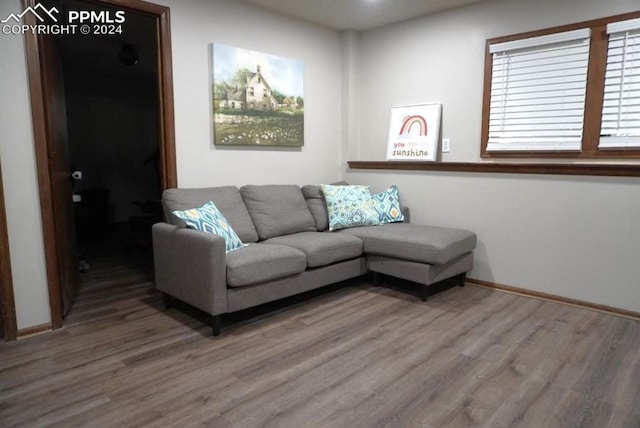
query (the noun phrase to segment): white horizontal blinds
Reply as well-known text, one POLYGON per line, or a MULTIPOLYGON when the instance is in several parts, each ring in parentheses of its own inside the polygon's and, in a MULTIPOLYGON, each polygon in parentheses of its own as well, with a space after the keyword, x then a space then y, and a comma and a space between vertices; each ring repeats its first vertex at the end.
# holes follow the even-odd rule
POLYGON ((640 18, 608 24, 607 29, 609 36, 602 119, 599 148, 607 149, 624 148, 640 148, 640 18))
POLYGON ((536 37, 490 45, 490 52, 493 58, 489 124, 488 151, 510 151, 581 150, 590 32, 588 28, 536 37))

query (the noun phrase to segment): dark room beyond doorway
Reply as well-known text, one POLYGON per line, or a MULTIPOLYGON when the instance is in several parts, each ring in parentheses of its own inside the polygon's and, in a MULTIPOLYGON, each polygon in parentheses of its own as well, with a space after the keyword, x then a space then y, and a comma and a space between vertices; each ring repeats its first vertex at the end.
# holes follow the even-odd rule
MULTIPOLYGON (((156 20, 152 17, 129 13, 123 35, 97 36, 63 36, 58 39, 63 69, 67 115, 69 163, 73 179, 74 217, 81 287, 87 287, 87 281, 97 269, 104 272, 105 263, 112 267, 120 261, 151 258, 151 225, 161 219, 160 133, 156 20)), ((86 8, 89 3, 78 1, 67 1, 71 6, 86 8)), ((110 8, 100 5, 101 10, 110 8)))

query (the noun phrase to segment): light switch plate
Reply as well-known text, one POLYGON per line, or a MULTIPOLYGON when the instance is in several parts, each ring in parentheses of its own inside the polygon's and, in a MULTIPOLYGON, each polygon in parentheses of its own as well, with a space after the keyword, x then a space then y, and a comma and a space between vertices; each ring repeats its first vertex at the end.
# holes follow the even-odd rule
POLYGON ((442 153, 449 153, 450 151, 450 139, 448 138, 443 138, 442 143, 442 153))

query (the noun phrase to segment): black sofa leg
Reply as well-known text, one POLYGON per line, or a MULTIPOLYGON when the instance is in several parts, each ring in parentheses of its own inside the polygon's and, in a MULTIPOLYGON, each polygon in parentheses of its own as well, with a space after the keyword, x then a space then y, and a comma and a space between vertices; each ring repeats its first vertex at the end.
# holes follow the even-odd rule
POLYGON ((420 286, 420 296, 422 301, 424 302, 428 301, 429 293, 429 286, 424 284, 420 286))
POLYGON ((458 284, 460 287, 464 287, 466 282, 466 272, 459 274, 458 277, 458 284))
POLYGON ((218 336, 220 335, 221 325, 221 315, 215 315, 211 317, 211 324, 213 335, 214 336, 218 336))
POLYGON ((165 293, 164 292, 162 296, 163 298, 163 305, 165 310, 171 309, 173 306, 173 297, 165 293))

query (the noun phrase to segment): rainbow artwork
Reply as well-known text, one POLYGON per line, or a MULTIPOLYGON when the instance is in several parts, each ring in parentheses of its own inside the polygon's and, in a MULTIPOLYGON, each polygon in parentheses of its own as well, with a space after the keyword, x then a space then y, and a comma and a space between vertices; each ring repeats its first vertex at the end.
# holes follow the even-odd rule
POLYGON ((427 136, 427 123, 424 117, 417 115, 411 116, 406 116, 403 121, 399 134, 401 136, 409 136, 414 135, 423 136, 427 136), (415 131, 417 128, 417 133, 412 131, 415 131))
POLYGON ((392 108, 387 149, 387 160, 409 160, 436 161, 438 141, 440 136, 441 104, 422 104, 420 105, 400 106, 392 108))

